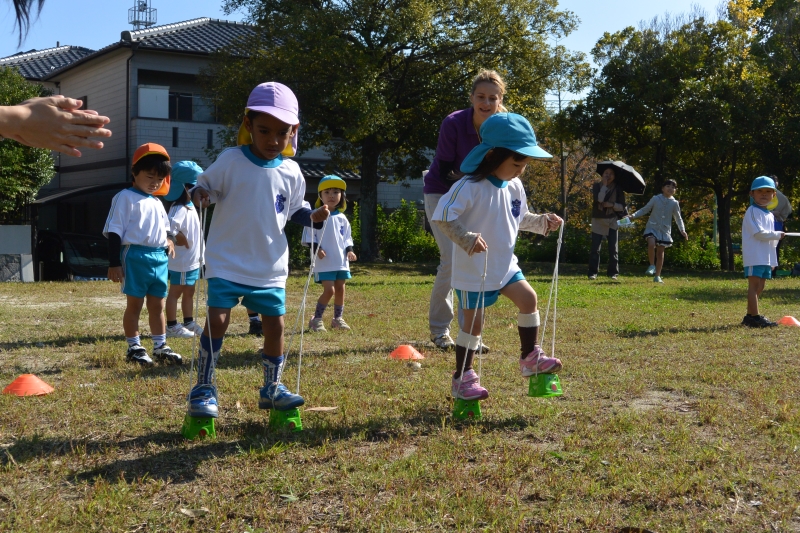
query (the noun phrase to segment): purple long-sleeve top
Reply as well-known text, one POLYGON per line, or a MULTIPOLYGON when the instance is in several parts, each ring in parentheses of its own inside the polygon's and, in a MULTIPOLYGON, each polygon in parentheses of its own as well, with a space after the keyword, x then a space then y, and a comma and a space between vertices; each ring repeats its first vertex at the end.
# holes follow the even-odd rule
POLYGON ((453 112, 444 119, 440 128, 436 152, 427 174, 424 179, 424 194, 446 194, 456 181, 446 177, 450 170, 460 172, 460 165, 472 149, 480 143, 478 134, 473 123, 473 117, 474 109, 470 108, 453 112))

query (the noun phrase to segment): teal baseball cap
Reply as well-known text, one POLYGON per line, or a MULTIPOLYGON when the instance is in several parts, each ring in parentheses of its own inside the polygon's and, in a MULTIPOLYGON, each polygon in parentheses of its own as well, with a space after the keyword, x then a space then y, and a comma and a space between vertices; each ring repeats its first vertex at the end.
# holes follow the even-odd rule
MULTIPOLYGON (((327 175, 320 180, 318 187, 318 194, 327 189, 336 188, 346 191, 347 187, 346 182, 341 177, 334 175, 327 175)), ((322 200, 319 196, 315 204, 315 208, 318 208, 322 206, 322 200)), ((345 212, 347 204, 345 200, 342 204, 340 211, 345 212)))
POLYGON ((166 201, 174 201, 178 200, 183 192, 186 184, 195 185, 198 177, 204 171, 198 164, 192 161, 179 161, 172 166, 171 175, 172 184, 169 193, 164 197, 166 201))
POLYGON ((461 164, 460 171, 466 174, 470 174, 476 170, 488 152, 492 149, 498 147, 506 148, 522 155, 538 159, 549 159, 553 156, 538 146, 534 130, 528 120, 519 114, 511 113, 498 113, 485 120, 480 129, 481 144, 473 148, 461 164))
POLYGON ((767 188, 777 190, 773 179, 766 176, 761 176, 756 178, 752 183, 751 187, 751 191, 763 188, 767 188))

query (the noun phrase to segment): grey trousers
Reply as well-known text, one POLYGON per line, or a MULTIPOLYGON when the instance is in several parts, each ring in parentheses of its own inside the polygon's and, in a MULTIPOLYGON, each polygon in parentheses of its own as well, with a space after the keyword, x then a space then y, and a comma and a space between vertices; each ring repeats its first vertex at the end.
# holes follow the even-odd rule
MULTIPOLYGON (((607 237, 609 248, 609 260, 607 270, 607 276, 619 275, 618 247, 618 230, 610 229, 607 237)), ((599 271, 600 256, 600 252, 603 236, 593 232, 588 273, 588 276, 597 275, 599 271)))
MULTIPOLYGON (((440 259, 430 299, 429 316, 430 337, 434 338, 443 334, 449 334, 450 324, 454 318, 453 307, 453 292, 451 288, 453 249, 454 243, 444 234, 438 228, 435 224, 431 224, 431 229, 439 249, 440 259)), ((442 194, 424 194, 425 211, 427 218, 431 220, 442 194)), ((463 311, 459 307, 458 314, 459 325, 463 324, 463 311)))

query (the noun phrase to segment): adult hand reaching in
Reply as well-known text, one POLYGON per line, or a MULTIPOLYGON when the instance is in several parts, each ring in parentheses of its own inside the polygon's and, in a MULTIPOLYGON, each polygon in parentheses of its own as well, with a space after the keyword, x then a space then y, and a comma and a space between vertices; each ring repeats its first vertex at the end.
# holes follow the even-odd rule
POLYGON ((91 138, 106 138, 112 135, 111 131, 103 127, 111 121, 108 117, 100 116, 96 111, 77 109, 82 105, 82 101, 60 96, 32 98, 14 106, 0 106, 0 136, 12 139, 29 146, 57 151, 72 156, 81 157, 80 147, 99 149, 103 147, 103 142, 91 138))

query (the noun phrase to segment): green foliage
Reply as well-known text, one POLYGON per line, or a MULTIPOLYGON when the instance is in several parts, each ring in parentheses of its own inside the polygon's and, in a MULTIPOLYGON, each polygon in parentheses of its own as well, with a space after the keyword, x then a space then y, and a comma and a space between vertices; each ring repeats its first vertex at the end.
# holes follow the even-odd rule
MULTIPOLYGON (((40 188, 48 183, 55 174, 53 158, 48 150, 29 147, 9 139, 2 139, 0 143, 0 221, 9 222, 18 222, 24 220, 26 206, 34 199, 40 188)), ((30 98, 49 94, 41 85, 31 85, 14 69, 3 66, 0 70, 0 105, 6 106, 18 104, 30 98)))
MULTIPOLYGON (((439 255, 438 247, 432 235, 426 231, 422 225, 422 218, 413 203, 401 199, 401 207, 387 215, 382 207, 378 205, 378 225, 377 230, 380 254, 382 258, 396 262, 423 262, 438 261, 439 255)), ((360 215, 361 209, 359 203, 354 203, 351 223, 353 235, 355 253, 359 256, 361 243, 360 233, 361 219, 360 215)))
POLYGON ((208 87, 226 123, 238 124, 248 93, 258 84, 271 79, 286 83, 298 97, 301 113, 301 147, 329 146, 333 166, 361 172, 362 254, 366 260, 377 255, 377 185, 381 177, 419 176, 429 163, 430 150, 435 147, 440 123, 450 112, 467 106, 472 77, 482 68, 492 68, 510 77, 506 106, 533 119, 544 115, 544 95, 554 82, 551 76, 585 78, 588 67, 582 54, 552 49, 552 37, 562 38, 574 30, 578 21, 572 13, 558 10, 554 0, 390 0, 308 1, 287 0, 225 0, 226 11, 244 11, 257 29, 256 35, 219 54, 207 74, 208 87))
POLYGON ((773 120, 777 100, 775 88, 768 71, 750 50, 754 43, 754 34, 736 20, 723 19, 711 22, 697 14, 691 19, 663 19, 640 31, 632 28, 604 36, 595 47, 593 55, 602 68, 585 102, 569 111, 575 132, 584 134, 594 153, 616 156, 637 167, 650 184, 648 194, 657 194, 664 179, 675 178, 683 190, 687 207, 704 205, 710 192, 717 197, 723 267, 733 267, 730 258, 731 208, 746 192, 753 177, 779 168, 773 148, 783 136, 773 120))

